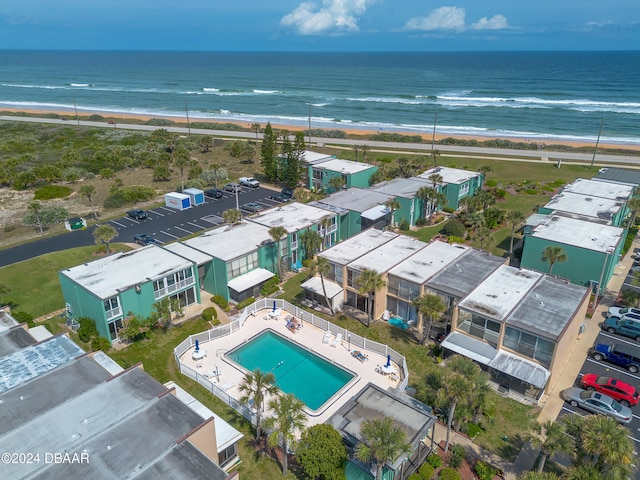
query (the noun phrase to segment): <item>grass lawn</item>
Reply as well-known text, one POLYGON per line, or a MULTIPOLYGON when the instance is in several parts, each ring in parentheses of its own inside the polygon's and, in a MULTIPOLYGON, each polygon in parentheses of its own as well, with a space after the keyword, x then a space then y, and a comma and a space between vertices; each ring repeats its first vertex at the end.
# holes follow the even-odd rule
MULTIPOLYGON (((58 271, 100 258, 95 254, 99 247, 95 246, 80 247, 48 254, 25 261, 0 268, 0 284, 10 288, 10 292, 2 297, 2 301, 10 305, 14 311, 24 311, 36 318, 60 309, 64 307, 64 301, 58 277, 58 271)), ((111 250, 128 251, 132 248, 123 244, 110 244, 111 250)))

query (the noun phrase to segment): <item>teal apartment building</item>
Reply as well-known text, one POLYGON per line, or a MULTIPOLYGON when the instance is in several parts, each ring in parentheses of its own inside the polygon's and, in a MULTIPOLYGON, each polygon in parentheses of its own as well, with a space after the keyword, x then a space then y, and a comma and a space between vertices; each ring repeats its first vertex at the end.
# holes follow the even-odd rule
POLYGON ((165 298, 178 299, 182 307, 201 302, 197 266, 193 261, 153 244, 125 253, 117 253, 97 260, 60 271, 59 278, 68 316, 76 321, 81 317, 88 317, 94 320, 100 335, 113 341, 118 338, 118 330, 122 327, 124 318, 130 313, 147 317, 153 312, 153 304, 165 298))
POLYGON ((441 186, 441 190, 445 195, 447 199, 447 205, 455 210, 459 208, 460 202, 463 198, 472 196, 482 188, 484 181, 484 174, 465 170, 447 167, 434 167, 417 176, 417 178, 431 182, 432 175, 438 175, 442 177, 441 186))
MULTIPOLYGON (((393 223, 397 225, 404 220, 409 221, 410 225, 414 226, 419 218, 425 218, 430 212, 426 211, 428 207, 423 200, 418 197, 418 192, 422 187, 430 188, 434 188, 432 182, 428 179, 416 177, 410 178, 398 178, 377 184, 370 190, 388 195, 397 200, 400 206, 394 213, 393 223)), ((436 191, 444 191, 444 185, 436 185, 436 191)))
POLYGON ((364 163, 334 158, 324 159, 307 165, 309 182, 308 187, 313 190, 328 193, 332 193, 336 190, 330 186, 331 179, 335 177, 341 177, 343 181, 343 188, 349 188, 353 187, 368 188, 370 184, 369 180, 373 174, 378 170, 378 167, 364 163))

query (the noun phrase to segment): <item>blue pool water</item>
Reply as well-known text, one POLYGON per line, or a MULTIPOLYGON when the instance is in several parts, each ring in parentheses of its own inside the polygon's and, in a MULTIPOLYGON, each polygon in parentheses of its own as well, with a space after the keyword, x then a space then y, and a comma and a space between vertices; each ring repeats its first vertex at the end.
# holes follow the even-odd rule
POLYGON ((227 357, 239 364, 248 370, 253 371, 258 368, 264 372, 273 372, 276 378, 276 384, 284 393, 292 393, 304 403, 311 410, 317 410, 330 398, 352 379, 354 375, 314 354, 310 351, 291 342, 273 331, 269 330, 260 334, 245 344, 227 353, 227 357))
POLYGON ((388 321, 388 323, 404 330, 408 329, 409 327, 408 323, 403 320, 402 318, 396 317, 391 317, 388 321))

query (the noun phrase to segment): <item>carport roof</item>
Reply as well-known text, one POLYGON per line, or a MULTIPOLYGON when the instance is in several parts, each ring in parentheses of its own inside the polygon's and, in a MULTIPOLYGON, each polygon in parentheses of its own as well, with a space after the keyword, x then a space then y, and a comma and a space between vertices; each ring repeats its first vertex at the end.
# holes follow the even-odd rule
POLYGON ((258 268, 235 278, 228 282, 227 286, 233 290, 240 293, 265 281, 274 276, 274 273, 262 268, 258 268))
POLYGON ((324 280, 324 288, 323 290, 322 280, 320 277, 314 276, 302 284, 301 287, 306 290, 308 290, 321 296, 324 296, 324 290, 326 290, 327 297, 332 300, 335 296, 343 293, 343 288, 334 282, 327 279, 324 280))

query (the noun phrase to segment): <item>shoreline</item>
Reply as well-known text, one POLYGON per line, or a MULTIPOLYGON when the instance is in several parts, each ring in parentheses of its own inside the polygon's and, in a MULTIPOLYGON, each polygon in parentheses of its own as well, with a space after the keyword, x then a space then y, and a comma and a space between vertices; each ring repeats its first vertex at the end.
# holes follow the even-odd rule
MULTIPOLYGON (((374 135, 378 133, 395 134, 410 136, 419 136, 426 141, 431 142, 432 137, 436 142, 448 138, 470 141, 474 140, 480 142, 495 140, 506 140, 516 143, 552 145, 561 145, 574 148, 589 147, 595 147, 595 143, 541 137, 531 140, 518 137, 500 136, 490 136, 447 134, 425 134, 389 129, 382 132, 374 129, 334 127, 336 128, 316 127, 311 130, 339 130, 344 132, 348 135, 359 136, 374 135)), ((88 116, 99 115, 107 119, 135 120, 142 122, 146 122, 152 119, 163 119, 175 122, 178 127, 182 125, 187 126, 187 121, 185 117, 181 117, 166 115, 148 115, 142 114, 89 111, 84 110, 78 113, 79 119, 85 121, 88 116)), ((75 117, 74 110, 56 109, 9 108, 0 105, 0 112, 19 113, 25 113, 31 115, 41 115, 54 114, 69 117, 75 117)), ((202 118, 198 117, 192 117, 190 123, 235 124, 250 131, 252 122, 244 122, 236 120, 202 118)), ((640 145, 635 144, 621 143, 600 142, 597 148, 620 150, 640 151, 640 145)), ((273 129, 288 130, 292 132, 303 131, 308 131, 308 127, 277 123, 272 123, 273 129)), ((404 144, 398 141, 399 146, 404 144)))

